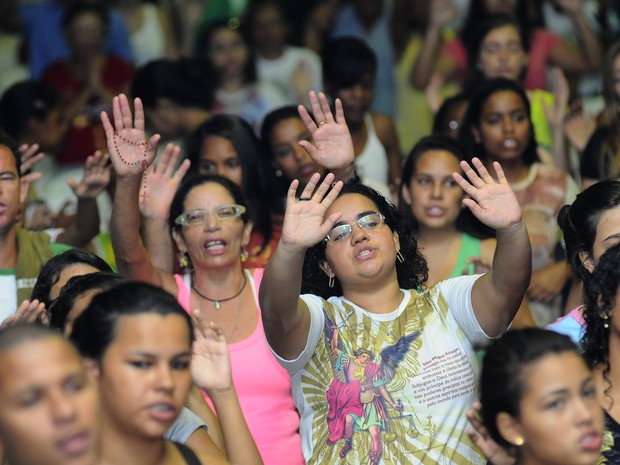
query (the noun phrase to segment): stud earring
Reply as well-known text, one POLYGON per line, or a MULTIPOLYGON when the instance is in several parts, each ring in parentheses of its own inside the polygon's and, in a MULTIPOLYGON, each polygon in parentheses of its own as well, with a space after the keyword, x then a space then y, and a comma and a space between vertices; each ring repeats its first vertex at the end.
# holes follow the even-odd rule
POLYGON ((610 328, 608 323, 609 315, 607 314, 605 314, 601 316, 601 318, 603 321, 603 327, 606 329, 610 328))
POLYGON ((515 440, 515 445, 519 447, 523 445, 524 443, 524 439, 520 437, 517 437, 515 440))

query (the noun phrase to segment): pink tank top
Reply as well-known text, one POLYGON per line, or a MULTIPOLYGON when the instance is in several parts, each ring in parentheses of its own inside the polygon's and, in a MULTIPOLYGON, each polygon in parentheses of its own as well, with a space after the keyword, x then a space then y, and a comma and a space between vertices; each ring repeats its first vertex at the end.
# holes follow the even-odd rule
MULTIPOLYGON (((290 379, 285 369, 280 366, 269 348, 264 333, 260 309, 259 309, 257 327, 248 339, 229 345, 233 380, 246 421, 256 443, 265 465, 305 465, 302 453, 299 432, 299 416, 292 397, 290 379)), ((177 300, 188 312, 190 307, 190 293, 189 280, 185 280, 183 275, 174 275, 178 288, 177 300)), ((264 269, 255 269, 252 276, 248 274, 248 280, 253 289, 257 308, 259 308, 258 299, 258 292, 264 269)), ((210 398, 205 397, 213 409, 210 398)))

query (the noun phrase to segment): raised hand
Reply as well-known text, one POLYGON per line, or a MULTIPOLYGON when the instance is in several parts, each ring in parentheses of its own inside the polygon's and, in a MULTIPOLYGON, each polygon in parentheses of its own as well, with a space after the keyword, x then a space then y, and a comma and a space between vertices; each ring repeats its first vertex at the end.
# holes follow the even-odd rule
POLYGON ((20 145, 18 149, 20 158, 20 174, 23 178, 27 178, 28 182, 32 183, 42 178, 44 173, 38 172, 32 172, 32 168, 44 158, 44 153, 39 152, 40 145, 35 143, 31 145, 25 144, 20 145))
POLYGON ((472 409, 467 411, 466 416, 472 428, 467 431, 469 437, 480 449, 491 464, 496 465, 512 465, 516 462, 515 458, 500 446, 491 438, 487 429, 484 425, 479 416, 480 414, 481 406, 479 402, 475 402, 472 409))
POLYGON ((442 28, 446 26, 458 16, 458 11, 451 0, 435 0, 429 3, 429 25, 442 28))
POLYGON ((568 82, 562 70, 558 67, 552 67, 553 93, 554 99, 552 105, 548 105, 545 100, 542 100, 542 105, 546 116, 551 126, 560 126, 564 124, 570 93, 568 82))
POLYGON ((486 225, 495 229, 508 228, 520 222, 522 217, 520 206, 512 189, 509 184, 499 163, 492 162, 499 182, 493 179, 481 161, 477 158, 473 158, 472 162, 478 173, 465 161, 461 161, 460 165, 469 182, 459 173, 453 173, 453 178, 470 197, 463 200, 464 204, 469 208, 476 217, 486 225))
POLYGON ((19 324, 31 324, 41 319, 41 315, 45 313, 45 304, 35 299, 34 301, 25 300, 21 303, 16 312, 6 317, 0 325, 0 329, 19 324))
POLYGON ((108 150, 111 159, 117 176, 122 177, 130 177, 141 175, 155 158, 158 142, 160 138, 159 134, 153 135, 148 142, 145 137, 145 131, 144 112, 141 100, 137 98, 134 101, 135 114, 133 118, 128 99, 123 93, 113 98, 113 113, 114 127, 105 111, 101 113, 101 119, 106 134, 108 150))
POLYGON ((340 99, 335 100, 335 119, 324 92, 318 93, 311 91, 309 95, 314 120, 303 105, 297 106, 301 118, 312 137, 312 143, 304 140, 298 142, 308 153, 315 162, 330 170, 345 168, 352 165, 355 157, 352 139, 345 121, 343 108, 340 99))
POLYGON ((185 159, 178 168, 176 168, 180 155, 180 148, 172 143, 167 145, 156 163, 151 164, 147 170, 146 182, 142 186, 140 194, 140 212, 145 217, 151 219, 167 220, 169 213, 172 201, 180 183, 190 167, 190 161, 185 159))
POLYGON ((340 218, 341 213, 333 213, 328 218, 324 218, 326 212, 338 195, 344 184, 338 181, 329 192, 334 175, 330 173, 326 176, 321 184, 317 186, 321 176, 316 172, 305 187, 298 200, 296 198, 296 193, 299 181, 295 180, 291 183, 287 195, 287 203, 281 239, 281 245, 292 248, 305 249, 314 245, 326 237, 336 221, 340 218))
POLYGON ((97 151, 94 154, 88 157, 84 165, 83 178, 79 183, 72 178, 68 178, 66 182, 79 199, 95 199, 99 194, 105 190, 109 183, 111 178, 111 168, 108 163, 109 159, 108 155, 97 151))
POLYGON ((193 322, 195 339, 192 346, 191 372, 195 384, 210 394, 227 391, 233 388, 232 378, 228 348, 223 331, 214 322, 209 322, 204 314, 200 310, 196 309, 191 311, 191 318, 193 322))

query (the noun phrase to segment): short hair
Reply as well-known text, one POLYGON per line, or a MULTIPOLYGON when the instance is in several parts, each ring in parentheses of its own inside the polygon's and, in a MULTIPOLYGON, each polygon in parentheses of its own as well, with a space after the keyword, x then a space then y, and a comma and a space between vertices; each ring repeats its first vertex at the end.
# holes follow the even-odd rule
POLYGON ((347 89, 358 83, 369 73, 375 76, 377 69, 377 58, 374 52, 365 42, 358 38, 354 37, 343 37, 330 40, 327 44, 323 52, 322 58, 323 80, 325 89, 332 95, 342 89, 347 89))
POLYGON ((21 177, 21 159, 19 151, 18 145, 15 139, 7 133, 0 127, 0 146, 6 146, 13 156, 16 165, 17 173, 18 178, 21 177))
MULTIPOLYGON (((59 333, 41 325, 19 323, 0 329, 0 353, 4 352, 13 348, 24 342, 35 341, 52 338, 63 340, 66 340, 59 333)), ((68 340, 66 344, 70 344, 68 340)))
POLYGON ((69 337, 83 357, 98 361, 102 359, 110 345, 115 339, 119 320, 124 316, 133 316, 143 314, 154 314, 162 316, 179 315, 186 323, 189 335, 188 344, 193 340, 192 325, 189 315, 172 295, 160 288, 147 283, 137 282, 130 282, 120 285, 96 295, 87 309, 75 320, 72 332, 69 337))
MULTIPOLYGON (((375 190, 362 184, 352 183, 344 186, 339 194, 339 198, 348 194, 357 194, 367 197, 376 205, 377 209, 385 218, 385 224, 394 232, 399 233, 400 251, 405 260, 402 264, 398 259, 395 263, 400 287, 406 289, 419 288, 428 278, 428 268, 425 260, 417 248, 417 242, 415 236, 396 207, 381 194, 375 190)), ((320 267, 326 260, 326 242, 322 240, 306 251, 302 273, 302 293, 314 294, 326 299, 333 296, 342 296, 342 286, 336 278, 333 287, 329 287, 327 277, 320 267)))
POLYGON ((480 399, 482 406, 482 417, 492 439, 503 447, 513 447, 499 432, 496 421, 498 414, 504 412, 515 418, 520 418, 520 403, 525 391, 527 380, 523 375, 524 369, 548 355, 567 352, 578 353, 576 345, 566 336, 550 331, 537 328, 526 328, 508 331, 500 338, 492 341, 485 351, 480 378, 480 399))
POLYGON ((73 2, 65 9, 61 24, 64 31, 66 32, 76 18, 83 14, 93 14, 98 17, 104 27, 104 31, 107 31, 109 24, 109 14, 107 8, 101 3, 73 2))

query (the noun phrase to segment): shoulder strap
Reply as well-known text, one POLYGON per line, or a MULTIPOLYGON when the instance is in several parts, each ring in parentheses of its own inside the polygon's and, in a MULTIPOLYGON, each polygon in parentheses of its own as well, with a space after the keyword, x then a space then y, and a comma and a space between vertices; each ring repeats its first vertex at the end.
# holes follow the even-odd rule
POLYGON ((187 465, 201 465, 201 463, 195 452, 184 444, 176 442, 174 443, 185 460, 187 465))

